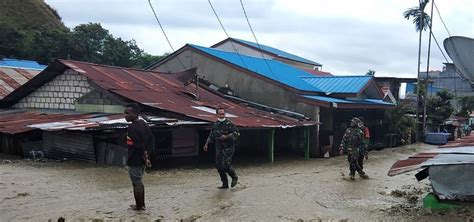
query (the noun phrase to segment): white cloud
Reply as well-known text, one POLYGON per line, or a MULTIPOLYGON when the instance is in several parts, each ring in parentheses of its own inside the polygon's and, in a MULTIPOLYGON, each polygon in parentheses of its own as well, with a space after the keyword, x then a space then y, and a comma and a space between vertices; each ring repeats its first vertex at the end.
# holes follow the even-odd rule
MULTIPOLYGON (((369 69, 377 70, 377 76, 414 76, 417 68, 418 36, 411 21, 405 20, 402 15, 403 11, 410 7, 416 6, 416 1, 406 0, 361 0, 357 1, 293 0, 263 0, 256 1, 244 0, 247 12, 260 43, 272 46, 307 58, 323 64, 323 69, 338 74, 363 74, 369 69)), ((65 24, 70 27, 89 22, 99 22, 114 35, 127 40, 135 39, 140 47, 152 54, 160 54, 171 51, 156 22, 146 0, 108 0, 104 1, 86 0, 81 1, 65 0, 46 0, 61 16, 65 24)), ((151 1, 175 49, 179 48, 187 43, 209 46, 226 38, 206 0, 165 0, 151 1)), ((456 1, 436 1, 444 19, 452 35, 474 36, 474 0, 458 0, 456 1)), ((249 40, 254 40, 244 19, 239 0, 213 0, 212 2, 227 30, 231 36, 249 40)), ((430 69, 441 69, 444 59, 433 41, 430 69)), ((434 32, 442 48, 442 41, 448 36, 435 11, 434 32)), ((422 50, 423 59, 421 67, 426 70, 426 46, 422 50)), ((423 40, 425 46, 428 35, 425 31, 423 40)))

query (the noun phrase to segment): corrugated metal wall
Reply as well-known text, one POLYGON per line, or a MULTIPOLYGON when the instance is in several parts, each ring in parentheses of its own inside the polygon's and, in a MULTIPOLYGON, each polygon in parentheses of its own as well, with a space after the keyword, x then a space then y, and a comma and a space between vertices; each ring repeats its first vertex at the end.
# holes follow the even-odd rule
POLYGON ((71 132, 51 132, 45 131, 43 134, 43 149, 44 153, 47 158, 57 159, 64 158, 89 162, 96 163, 96 157, 94 148, 93 143, 93 139, 92 135, 87 134, 83 133, 71 132))
POLYGON ((173 157, 184 157, 195 156, 198 154, 197 145, 197 134, 196 129, 192 128, 177 128, 172 131, 173 140, 172 145, 172 149, 173 157))
POLYGON ((96 144, 97 156, 97 163, 100 164, 110 164, 115 165, 122 166, 126 165, 127 159, 128 157, 127 148, 126 148, 122 146, 109 143, 101 142, 96 144))

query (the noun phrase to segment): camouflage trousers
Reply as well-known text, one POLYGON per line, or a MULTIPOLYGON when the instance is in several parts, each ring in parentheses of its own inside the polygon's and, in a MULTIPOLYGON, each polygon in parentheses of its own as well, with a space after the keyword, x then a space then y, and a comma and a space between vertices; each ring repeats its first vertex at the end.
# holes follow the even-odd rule
POLYGON ((224 185, 228 185, 228 179, 227 174, 233 179, 237 178, 237 174, 236 173, 232 167, 232 160, 234 153, 234 148, 228 148, 226 149, 217 149, 216 152, 216 167, 222 182, 224 185))
POLYGON ((364 175, 365 174, 362 170, 361 166, 359 164, 359 155, 355 154, 348 154, 348 159, 350 171, 350 175, 355 175, 356 170, 360 175, 364 175))

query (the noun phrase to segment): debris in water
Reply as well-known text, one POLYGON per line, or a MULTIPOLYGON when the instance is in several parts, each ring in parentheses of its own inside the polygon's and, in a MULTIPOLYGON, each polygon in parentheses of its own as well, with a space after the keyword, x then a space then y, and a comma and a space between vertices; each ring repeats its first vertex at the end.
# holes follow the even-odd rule
POLYGON ((16 195, 21 196, 27 196, 30 194, 26 192, 22 192, 24 193, 19 193, 16 195))
POLYGON ((402 197, 406 195, 407 193, 405 191, 401 191, 397 189, 398 190, 395 190, 391 191, 391 195, 395 197, 402 197))

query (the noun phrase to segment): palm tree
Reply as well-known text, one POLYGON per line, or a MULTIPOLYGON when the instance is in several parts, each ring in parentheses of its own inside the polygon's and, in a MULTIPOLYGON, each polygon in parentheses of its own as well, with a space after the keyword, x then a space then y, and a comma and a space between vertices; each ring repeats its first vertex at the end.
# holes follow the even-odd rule
POLYGON ((413 17, 413 22, 415 26, 417 32, 421 30, 425 31, 426 29, 429 25, 431 21, 431 20, 430 16, 426 13, 425 14, 424 10, 426 6, 429 2, 429 0, 420 0, 419 6, 417 7, 408 8, 403 14, 404 18, 408 20, 413 17))
MULTIPOLYGON (((420 86, 419 78, 420 70, 421 48, 422 30, 424 31, 430 25, 431 21, 430 16, 423 11, 430 0, 419 0, 419 6, 410 8, 406 10, 403 14, 404 18, 408 20, 413 17, 413 22, 415 25, 416 31, 419 32, 419 45, 418 60, 417 81, 417 85, 420 86)), ((419 120, 419 104, 420 94, 421 93, 417 92, 416 116, 416 142, 419 138, 419 128, 418 124, 419 120)))

